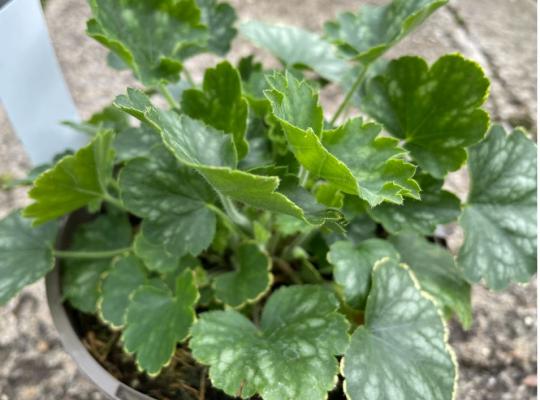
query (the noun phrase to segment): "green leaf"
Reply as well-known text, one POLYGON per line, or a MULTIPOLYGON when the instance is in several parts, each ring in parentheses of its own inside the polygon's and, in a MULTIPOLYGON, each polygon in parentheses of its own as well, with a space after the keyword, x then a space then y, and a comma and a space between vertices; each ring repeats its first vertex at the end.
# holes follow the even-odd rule
POLYGON ((296 27, 272 25, 257 21, 250 21, 240 25, 240 32, 251 41, 255 44, 266 49, 283 62, 286 67, 306 67, 311 69, 321 76, 331 81, 339 81, 347 69, 348 66, 344 60, 339 58, 335 47, 321 38, 316 34, 296 27))
POLYGON ((327 22, 325 26, 326 36, 343 51, 350 56, 366 64, 375 60, 396 44, 440 7, 446 4, 449 0, 394 0, 385 6, 363 5, 356 13, 346 12, 339 15, 336 21, 327 22))
POLYGON ((53 248, 55 243, 58 225, 55 221, 36 228, 32 227, 30 221, 21 217, 19 211, 15 211, 0 221, 0 305, 4 304, 18 293, 23 287, 36 281, 47 274, 54 266, 53 248))
POLYGON ((348 343, 348 324, 343 316, 336 312, 339 303, 331 292, 321 287, 308 285, 282 288, 273 293, 264 308, 259 329, 243 315, 233 310, 208 312, 201 314, 199 321, 193 326, 190 346, 195 359, 201 363, 210 365, 209 373, 213 386, 222 390, 229 395, 246 399, 258 393, 264 400, 326 399, 327 393, 336 385, 338 368, 335 356, 343 353, 348 343))
POLYGON ((349 400, 382 399, 415 399, 448 400, 454 399, 457 380, 457 366, 454 354, 447 342, 448 333, 437 307, 419 290, 415 278, 404 264, 400 265, 396 260, 387 259, 377 263, 373 270, 372 277, 373 284, 367 302, 364 326, 359 327, 353 334, 350 345, 343 359, 342 372, 345 378, 344 389, 349 400))
POLYGON ((366 94, 363 99, 363 110, 382 124, 393 135, 405 141, 405 147, 423 170, 438 178, 443 178, 447 172, 459 169, 467 158, 466 147, 479 142, 483 137, 488 127, 489 115, 480 108, 486 100, 489 92, 489 81, 479 65, 463 58, 460 54, 443 56, 429 68, 427 63, 419 57, 404 57, 390 62, 385 72, 369 81, 366 88, 366 94))
POLYGON ((400 204, 404 196, 419 198, 419 187, 412 177, 415 172, 415 167, 401 158, 405 152, 399 147, 397 139, 377 137, 381 129, 377 124, 366 123, 360 118, 353 119, 335 130, 322 132, 323 124, 323 114, 317 94, 307 82, 298 80, 290 75, 277 73, 268 79, 272 89, 265 92, 272 105, 274 116, 280 121, 291 149, 300 163, 316 177, 327 179, 337 189, 350 194, 355 194, 369 202, 372 207, 384 201, 400 204))
POLYGON ((151 244, 164 246, 165 250, 171 254, 179 256, 189 253, 196 256, 210 245, 215 234, 216 216, 212 209, 215 195, 210 187, 197 172, 180 164, 176 160, 162 145, 152 150, 151 157, 147 159, 135 159, 127 163, 120 175, 120 184, 121 196, 127 208, 136 215, 143 218, 142 229, 144 236, 151 244))
POLYGON ((214 68, 210 68, 206 70, 203 83, 203 90, 190 89, 183 92, 182 103, 182 111, 189 116, 200 120, 217 129, 232 134, 239 160, 247 154, 248 146, 245 136, 247 126, 248 108, 247 102, 242 96, 242 89, 240 76, 237 70, 227 61, 223 61, 214 68))
POLYGON ((128 96, 119 96, 116 101, 117 106, 136 117, 149 123, 159 131, 165 143, 180 162, 195 169, 202 174, 215 190, 222 195, 254 207, 280 213, 288 214, 315 224, 322 224, 318 209, 316 215, 312 216, 306 213, 283 194, 277 191, 280 181, 278 177, 270 176, 259 176, 235 169, 237 164, 236 150, 231 137, 184 115, 180 115, 172 111, 159 110, 152 105, 145 94, 137 90, 129 89, 128 96))
POLYGON ((116 135, 114 142, 114 146, 116 154, 116 160, 121 162, 130 160, 135 158, 142 157, 148 158, 150 156, 152 148, 161 144, 161 140, 160 135, 156 134, 155 130, 145 124, 144 124, 136 128, 132 127, 121 131, 116 135))
POLYGON ((129 126, 128 115, 111 105, 109 105, 91 116, 88 120, 80 123, 68 121, 62 123, 77 131, 91 136, 95 136, 99 132, 103 130, 112 130, 115 132, 120 132, 131 127, 129 126))
POLYGON ((201 21, 206 25, 209 30, 209 39, 206 47, 213 53, 223 56, 230 50, 232 40, 236 37, 237 31, 234 26, 237 17, 234 8, 227 3, 219 3, 215 0, 196 0, 201 12, 201 21))
POLYGON ((422 288, 430 294, 441 309, 449 309, 455 312, 461 323, 466 329, 470 328, 472 321, 471 294, 471 287, 465 280, 461 271, 457 268, 451 253, 445 249, 435 244, 429 242, 424 238, 412 232, 408 232, 395 236, 391 236, 390 240, 401 256, 402 261, 408 265, 415 274, 422 288))
POLYGON ((236 250, 232 260, 235 267, 235 271, 225 273, 217 276, 214 280, 214 286, 216 298, 227 305, 237 308, 256 301, 269 290, 272 282, 272 276, 270 272, 271 266, 271 260, 267 254, 261 250, 256 243, 245 243, 236 250))
POLYGON ((461 213, 461 202, 455 195, 447 191, 442 190, 443 180, 436 179, 427 174, 421 174, 415 175, 415 180, 419 183, 422 190, 422 200, 406 200, 403 205, 399 206, 388 204, 384 204, 372 209, 367 209, 368 214, 375 220, 383 225, 386 231, 396 234, 402 231, 410 229, 427 236, 432 234, 438 225, 449 223, 457 220, 461 213))
POLYGON ((177 270, 179 266, 181 258, 166 251, 165 246, 161 243, 156 245, 147 240, 141 232, 136 237, 133 245, 135 254, 142 260, 143 260, 147 268, 152 271, 165 274, 177 270))
POLYGON ((463 268, 466 278, 473 283, 483 278, 488 287, 498 290, 504 288, 511 282, 527 282, 536 271, 537 243, 537 160, 536 145, 528 139, 524 131, 516 129, 508 136, 501 126, 494 126, 484 141, 469 150, 469 168, 471 180, 471 190, 461 218, 460 223, 464 230, 464 242, 457 260, 459 266, 463 268))
POLYGON ((129 353, 135 353, 137 366, 152 376, 158 375, 161 369, 169 363, 174 353, 177 343, 181 342, 188 336, 190 328, 195 319, 194 305, 197 301, 199 295, 195 285, 192 271, 188 270, 179 276, 176 282, 176 292, 173 296, 169 290, 148 285, 140 287, 132 294, 125 320, 126 326, 122 335, 125 350, 129 353))
POLYGON ((128 255, 114 260, 110 269, 107 274, 103 279, 100 286, 101 297, 98 303, 98 311, 101 319, 109 324, 112 328, 121 328, 124 324, 124 317, 127 309, 130 303, 130 296, 133 292, 147 281, 147 274, 144 265, 139 259, 132 255, 128 255))
POLYGON ((365 305, 371 285, 371 280, 372 270, 375 263, 382 258, 389 257, 392 259, 399 260, 399 255, 391 244, 385 240, 377 239, 368 239, 357 245, 349 241, 339 241, 332 244, 327 256, 328 261, 334 266, 333 273, 335 282, 342 287, 345 300, 351 307, 358 309, 363 309, 365 305))
POLYGON ((73 155, 65 156, 53 167, 42 174, 35 180, 33 188, 29 192, 29 197, 35 201, 23 210, 23 216, 33 219, 33 224, 37 225, 59 217, 89 204, 101 201, 107 194, 107 184, 112 177, 112 171, 114 159, 114 151, 112 147, 113 133, 109 131, 102 131, 86 146, 80 149, 73 155))
POLYGON ((200 10, 195 0, 163 0, 151 1, 123 0, 119 1, 97 0, 90 0, 93 17, 87 24, 87 33, 112 51, 127 65, 132 69, 136 77, 144 84, 148 86, 158 84, 162 81, 177 81, 181 70, 183 60, 198 48, 205 46, 208 40, 207 28, 201 22, 200 10))
MULTIPOLYGON (((96 313, 99 294, 99 286, 104 273, 110 269, 112 259, 67 259, 62 261, 62 290, 64 299, 68 300, 73 307, 85 313, 96 313)), ((88 223, 78 226, 74 234, 72 244, 68 250, 75 251, 101 251, 114 250, 128 247, 131 243, 132 230, 126 215, 117 213, 102 215, 88 223)))

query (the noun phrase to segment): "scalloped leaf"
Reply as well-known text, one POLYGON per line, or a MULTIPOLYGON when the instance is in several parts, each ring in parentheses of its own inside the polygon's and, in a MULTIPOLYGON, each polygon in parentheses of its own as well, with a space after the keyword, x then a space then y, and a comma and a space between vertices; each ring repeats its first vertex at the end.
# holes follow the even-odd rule
POLYGON ((352 336, 351 342, 342 362, 342 372, 345 378, 344 389, 349 400, 382 399, 415 399, 448 400, 454 399, 457 380, 457 366, 454 353, 447 342, 448 333, 440 314, 434 303, 421 292, 414 276, 404 264, 399 265, 397 260, 387 259, 377 263, 372 272, 372 288, 368 297, 365 316, 365 324, 357 329, 352 336))
POLYGON ((307 67, 311 69, 321 76, 331 81, 340 81, 348 67, 347 63, 339 57, 336 48, 316 34, 296 27, 277 25, 272 25, 258 21, 251 21, 243 23, 240 27, 240 33, 258 46, 266 49, 282 62, 287 67, 307 67))
POLYGON ((140 259, 144 261, 145 265, 149 270, 160 273, 165 274, 175 271, 178 269, 181 262, 181 258, 168 252, 167 251, 162 243, 156 245, 147 240, 141 231, 135 238, 133 246, 134 252, 140 259))
POLYGON ((242 89, 240 76, 237 70, 227 61, 223 61, 214 68, 210 68, 205 71, 203 86, 203 90, 189 89, 183 92, 181 105, 184 113, 191 117, 202 121, 216 129, 232 135, 239 160, 247 154, 248 146, 245 136, 247 126, 248 108, 247 102, 242 96, 242 89))
POLYGON ((384 204, 372 209, 367 208, 367 213, 376 221, 382 224, 386 231, 393 234, 397 234, 402 231, 409 230, 413 230, 423 235, 427 236, 432 234, 438 225, 449 223, 457 220, 461 213, 461 202, 455 195, 442 189, 444 181, 436 179, 427 174, 422 173, 416 175, 415 179, 419 184, 422 189, 421 196, 421 200, 406 200, 403 205, 398 206, 389 204, 384 204))
POLYGON ((332 244, 327 256, 328 261, 334 266, 333 271, 334 281, 342 288, 345 301, 352 307, 356 309, 363 309, 365 305, 371 285, 371 277, 374 264, 379 260, 386 257, 399 260, 399 255, 394 247, 387 241, 379 239, 368 239, 356 245, 349 241, 339 241, 332 244))
POLYGON ((38 225, 69 213, 87 205, 99 203, 107 193, 107 185, 112 176, 114 157, 114 151, 112 147, 113 131, 103 131, 98 133, 88 145, 80 149, 73 155, 65 156, 54 166, 43 173, 35 180, 33 188, 29 192, 29 197, 35 201, 23 210, 22 216, 33 219, 33 225, 38 225))
POLYGON ((271 258, 255 243, 245 243, 237 248, 233 257, 233 264, 235 267, 235 271, 224 273, 214 278, 214 283, 215 295, 217 299, 227 305, 238 308, 247 303, 251 303, 257 300, 269 290, 272 282, 271 265, 271 258))
POLYGON ((201 21, 206 25, 209 30, 209 37, 207 45, 208 50, 218 55, 223 56, 230 50, 232 40, 236 37, 237 31, 234 27, 237 16, 235 10, 227 3, 223 2, 219 3, 215 0, 196 0, 201 12, 201 21))
POLYGON ((405 147, 423 170, 438 178, 443 178, 448 172, 458 170, 467 159, 466 147, 479 142, 486 132, 489 124, 489 115, 481 107, 486 101, 489 91, 489 81, 479 65, 457 54, 442 56, 430 68, 424 59, 417 57, 404 57, 391 61, 384 72, 369 81, 366 86, 366 92, 362 102, 364 111, 383 125, 393 135, 405 141, 405 147))
POLYGON ((87 34, 95 39, 115 53, 123 62, 133 70, 135 76, 146 86, 156 85, 163 81, 177 81, 183 66, 182 62, 186 57, 195 53, 197 48, 204 47, 209 37, 207 28, 201 21, 201 12, 195 0, 165 0, 151 1, 123 0, 119 1, 97 0, 90 0, 93 17, 87 23, 87 34))
MULTIPOLYGON (((117 106, 136 117, 149 123, 160 133, 166 145, 181 163, 193 168, 203 175, 215 190, 222 195, 254 207, 291 215, 314 224, 321 224, 326 220, 321 218, 319 208, 315 215, 311 215, 277 190, 280 183, 279 177, 256 175, 236 169, 237 163, 237 154, 231 137, 198 121, 172 111, 159 110, 152 105, 149 99, 143 92, 128 88, 128 95, 118 97, 115 102, 117 106)), ((323 218, 336 219, 335 213, 333 212, 323 218)))
MULTIPOLYGON (((97 304, 99 296, 99 286, 104 273, 111 268, 111 257, 103 259, 66 259, 62 261, 62 291, 64 299, 68 300, 71 305, 82 312, 94 314, 97 310, 97 304)), ((78 226, 74 234, 72 244, 69 249, 73 251, 104 251, 125 248, 131 244, 132 228, 126 215, 119 213, 101 215, 91 222, 78 226)))
POLYGON ((344 53, 365 64, 373 62, 401 40, 440 7, 446 4, 449 0, 395 0, 383 6, 363 5, 358 12, 346 12, 339 15, 336 21, 330 21, 325 24, 326 37, 340 48, 344 53))
POLYGON ((469 329, 472 323, 471 288, 461 272, 457 267, 451 253, 440 246, 428 241, 423 237, 412 232, 405 232, 399 235, 390 237, 389 239, 401 256, 402 261, 408 265, 415 274, 422 288, 433 296, 436 303, 443 311, 455 312, 464 328, 469 329))
POLYGON ((200 175, 195 171, 178 163, 176 159, 162 145, 152 150, 150 159, 135 159, 127 163, 121 172, 119 181, 122 200, 129 211, 142 218, 142 231, 147 241, 156 246, 162 245, 168 253, 179 257, 188 253, 196 256, 211 244, 215 233, 216 217, 212 208, 215 200, 215 195, 212 189, 200 175))
POLYGON ((53 250, 59 225, 54 221, 36 228, 31 226, 31 222, 21 216, 19 211, 15 211, 0 221, 0 305, 4 304, 18 293, 23 287, 36 281, 47 274, 54 266, 53 250))
POLYGON ((199 294, 194 281, 194 276, 192 270, 186 270, 176 279, 176 290, 173 295, 168 289, 147 285, 140 286, 131 296, 131 300, 125 318, 126 325, 121 338, 128 353, 135 353, 136 362, 138 367, 152 376, 158 375, 161 369, 169 363, 178 344, 187 338, 191 326, 195 319, 194 306, 198 300, 199 294))
POLYGON ((342 354, 348 344, 348 324, 345 318, 337 312, 338 302, 333 293, 321 287, 305 285, 280 288, 271 295, 264 308, 259 329, 243 315, 233 310, 208 312, 201 314, 199 321, 193 326, 190 346, 196 360, 210 366, 209 374, 213 385, 231 396, 249 398, 257 393, 265 400, 326 399, 327 393, 336 385, 338 368, 335 356, 342 354))
POLYGON ((121 328, 124 324, 124 317, 127 309, 130 303, 130 295, 138 288, 147 282, 147 275, 145 267, 141 260, 133 255, 127 255, 114 260, 110 269, 107 274, 103 279, 100 286, 101 297, 98 303, 98 311, 101 319, 107 323, 113 328, 121 328))
POLYGON ((415 172, 415 167, 401 158, 405 152, 399 147, 397 139, 378 137, 381 127, 375 124, 365 123, 360 117, 350 120, 335 130, 323 132, 323 114, 317 94, 307 82, 298 80, 286 72, 285 74, 277 73, 268 79, 272 89, 264 92, 272 105, 273 114, 281 123, 291 149, 300 163, 316 177, 327 179, 335 188, 350 194, 355 194, 367 201, 373 207, 384 201, 400 204, 405 196, 419 198, 419 187, 412 178, 415 172))
POLYGON ((514 130, 508 136, 501 126, 495 125, 484 141, 469 149, 469 167, 471 182, 471 190, 461 218, 460 223, 464 230, 464 242, 457 259, 458 265, 463 268, 466 278, 473 283, 483 278, 488 287, 498 290, 503 289, 511 282, 527 282, 536 271, 537 266, 537 151, 535 143, 528 139, 525 132, 519 129, 514 130))

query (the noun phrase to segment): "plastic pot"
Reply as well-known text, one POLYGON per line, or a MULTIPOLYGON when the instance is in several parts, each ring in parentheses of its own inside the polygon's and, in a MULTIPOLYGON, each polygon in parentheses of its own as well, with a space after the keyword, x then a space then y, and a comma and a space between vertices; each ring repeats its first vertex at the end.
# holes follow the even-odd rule
MULTIPOLYGON (((155 400, 155 399, 139 392, 119 381, 100 365, 87 350, 82 343, 63 304, 61 291, 59 262, 57 261, 55 268, 46 276, 46 289, 48 304, 53 322, 58 332, 59 336, 64 348, 74 360, 82 371, 92 380, 102 393, 112 400, 155 400)), ((84 220, 88 220, 88 216, 83 213, 76 213, 69 217, 61 232, 58 247, 62 249, 65 248, 76 226, 84 220)))

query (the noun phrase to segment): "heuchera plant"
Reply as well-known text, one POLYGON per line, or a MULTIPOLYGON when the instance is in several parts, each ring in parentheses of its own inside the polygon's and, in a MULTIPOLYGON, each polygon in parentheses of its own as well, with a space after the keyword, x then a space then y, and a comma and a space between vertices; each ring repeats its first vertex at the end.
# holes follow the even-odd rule
POLYGON ((454 314, 465 328, 471 327, 471 284, 481 281, 498 291, 512 282, 527 282, 536 270, 536 146, 520 128, 507 133, 503 127, 491 124, 484 107, 490 84, 479 65, 457 54, 445 55, 430 65, 415 55, 387 61, 382 55, 447 1, 443 0, 395 0, 386 6, 364 6, 327 23, 322 36, 298 28, 250 22, 239 25, 241 34, 279 59, 283 68, 266 69, 252 56, 241 59, 236 66, 224 60, 206 70, 202 83, 194 83, 183 62, 203 52, 225 57, 236 34, 234 8, 214 0, 90 0, 93 17, 88 23, 88 34, 110 50, 109 63, 116 68, 130 68, 145 89, 132 89, 83 124, 73 126, 92 136, 87 146, 54 162, 34 180, 29 195, 33 203, 0 222, 0 303, 5 303, 26 285, 47 274, 61 258, 63 297, 79 312, 94 314, 121 334, 121 342, 141 370, 155 377, 171 360, 177 346, 187 344, 196 362, 207 367, 211 385, 232 397, 248 398, 257 395, 266 400, 323 400, 334 388, 351 400, 400 399, 451 400, 456 395, 457 367, 444 322, 454 314), (93 220, 78 227, 69 249, 55 249, 61 218, 83 207, 95 214, 93 220), (458 220, 465 237, 457 258, 433 239, 436 226, 458 220), (464 203, 442 187, 446 176, 468 163, 471 189, 464 203), (335 84, 344 88, 344 97, 331 118, 321 107, 320 94, 335 84))

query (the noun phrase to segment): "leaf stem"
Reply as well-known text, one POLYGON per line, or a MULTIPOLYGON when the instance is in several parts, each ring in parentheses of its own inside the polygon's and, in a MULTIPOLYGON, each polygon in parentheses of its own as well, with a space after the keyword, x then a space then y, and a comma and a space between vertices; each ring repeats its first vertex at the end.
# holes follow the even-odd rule
POLYGON ((247 235, 233 222, 231 217, 213 204, 206 204, 207 207, 212 211, 219 217, 220 217, 228 229, 238 236, 239 237, 244 237, 247 235))
POLYGON ((372 63, 368 63, 364 65, 362 70, 359 74, 357 78, 347 93, 346 97, 344 99, 333 116, 330 123, 332 125, 334 125, 340 115, 344 112, 357 89, 362 84, 366 77, 369 68, 372 63))
POLYGON ((302 284, 303 282, 299 275, 294 270, 290 265, 289 263, 285 261, 280 258, 274 257, 273 260, 275 265, 290 278, 293 283, 298 284, 302 284))
POLYGON ((298 174, 299 182, 302 187, 305 187, 309 178, 309 174, 310 175, 309 171, 302 166, 301 165, 298 174))
POLYGON ((192 87, 196 87, 197 86, 189 71, 186 69, 184 69, 183 72, 186 79, 190 84, 192 87))
POLYGON ((251 223, 247 217, 238 210, 230 198, 226 196, 219 194, 220 199, 222 203, 226 213, 233 222, 239 226, 243 230, 250 235, 252 235, 253 231, 251 223))
POLYGON ((115 206, 120 209, 127 212, 128 211, 120 199, 116 198, 112 196, 108 193, 104 193, 102 197, 103 197, 103 200, 114 205, 115 206))
POLYGON ((310 230, 310 231, 302 233, 295 237, 295 239, 288 245, 283 249, 282 255, 285 260, 289 260, 292 258, 293 254, 295 248, 300 246, 306 242, 310 240, 317 231, 314 229, 310 230))
POLYGON ((132 251, 132 247, 127 247, 118 249, 103 251, 69 251, 53 250, 53 255, 58 258, 69 259, 92 259, 111 258, 115 256, 120 255, 132 251))
POLYGON ((159 90, 160 92, 166 100, 170 107, 174 109, 175 108, 179 108, 179 104, 178 104, 165 84, 161 83, 159 85, 159 90))

